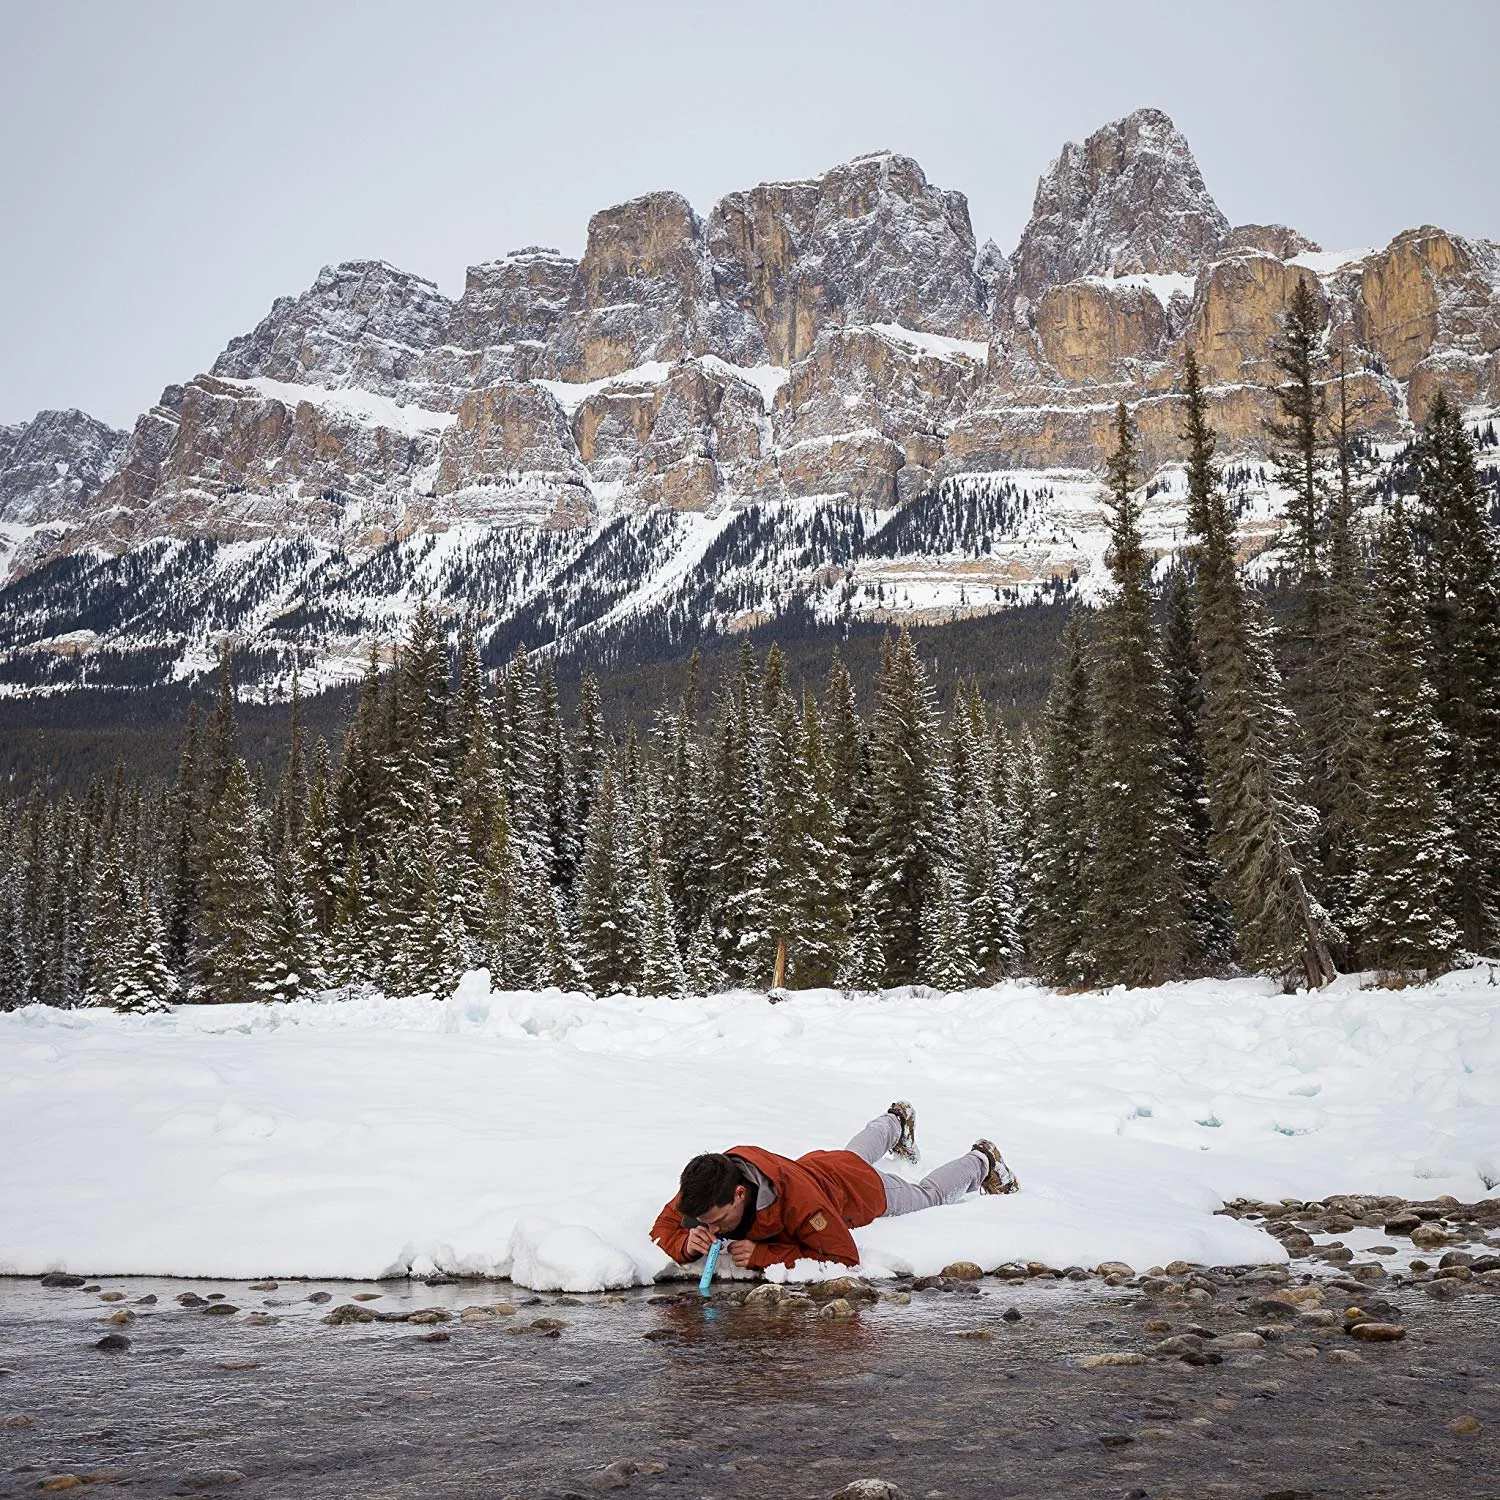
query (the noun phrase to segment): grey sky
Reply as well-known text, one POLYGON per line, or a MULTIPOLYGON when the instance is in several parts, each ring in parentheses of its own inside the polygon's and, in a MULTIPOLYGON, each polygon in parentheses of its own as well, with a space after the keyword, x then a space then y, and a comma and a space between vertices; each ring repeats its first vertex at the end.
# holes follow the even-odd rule
POLYGON ((704 213, 724 191, 811 172, 884 146, 915 156, 935 183, 967 193, 977 235, 1013 249, 1039 176, 1061 145, 1142 104, 1166 109, 1189 138, 1208 184, 1230 221, 1286 221, 1330 248, 1379 243, 1423 221, 1500 239, 1498 0, 1419 0, 1070 3, 782 3, 508 3, 504 0, 0 0, 0 421, 24 420, 44 406, 79 406, 123 427, 169 383, 205 370, 228 338, 255 325, 276 295, 301 291, 325 262, 375 256, 431 277, 456 296, 466 265, 532 242, 580 253, 590 212, 657 187, 677 188, 704 213))

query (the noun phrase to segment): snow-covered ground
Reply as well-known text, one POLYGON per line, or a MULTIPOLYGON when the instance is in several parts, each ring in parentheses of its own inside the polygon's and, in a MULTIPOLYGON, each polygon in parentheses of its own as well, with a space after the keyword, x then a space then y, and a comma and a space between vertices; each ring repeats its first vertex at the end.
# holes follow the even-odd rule
POLYGON ((857 1231, 867 1273, 934 1272, 955 1259, 1085 1264, 1121 1258, 1141 1268, 1179 1258, 1218 1264, 1283 1260, 1282 1248, 1252 1225, 1213 1214, 1223 1199, 1358 1191, 1481 1198, 1500 1176, 1500 994, 1484 968, 1400 993, 1362 988, 1350 977, 1320 994, 1284 996, 1263 981, 1202 982, 1104 994, 1062 995, 1021 982, 946 997, 918 989, 861 997, 807 991, 776 1005, 749 993, 679 1001, 492 992, 485 974, 469 974, 450 1000, 372 998, 291 1005, 186 1007, 158 1018, 32 1008, 0 1017, 0 1271, 366 1277, 436 1268, 510 1276, 537 1289, 585 1290, 648 1281, 668 1266, 646 1233, 688 1155, 749 1142, 790 1154, 837 1145, 897 1096, 914 1100, 928 1168, 987 1134, 999 1142, 1022 1180, 1018 1196, 977 1199, 857 1231))

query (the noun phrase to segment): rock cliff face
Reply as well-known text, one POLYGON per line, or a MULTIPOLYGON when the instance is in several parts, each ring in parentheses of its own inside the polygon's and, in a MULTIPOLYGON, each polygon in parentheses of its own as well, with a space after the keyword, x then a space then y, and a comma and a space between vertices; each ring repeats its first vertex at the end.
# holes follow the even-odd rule
MULTIPOLYGON (((1408 435, 1442 385, 1469 406, 1500 406, 1500 248, 1428 226, 1402 233, 1383 250, 1340 257, 1281 224, 1229 226, 1210 195, 1184 138, 1164 114, 1143 109, 1064 149, 1038 183, 1033 214, 1013 255, 976 242, 963 195, 934 186, 910 158, 878 151, 810 179, 732 192, 701 217, 681 195, 661 191, 594 214, 581 260, 533 246, 471 268, 457 301, 420 277, 368 260, 329 268, 221 353, 209 372, 168 388, 126 438, 77 413, 45 413, 24 428, 0 428, 0 567, 15 577, 62 550, 135 548, 162 537, 271 545, 289 539, 356 557, 450 529, 537 528, 539 537, 603 538, 623 518, 642 516, 653 548, 785 501, 782 517, 859 504, 885 515, 911 501, 986 507, 994 523, 954 595, 962 603, 1087 570, 1101 518, 1081 497, 1102 465, 1115 403, 1127 402, 1139 423, 1147 475, 1179 458, 1181 362, 1190 347, 1203 363, 1224 459, 1253 467, 1263 457, 1270 347, 1295 285, 1310 283, 1326 315, 1328 375, 1340 354, 1359 397, 1359 423, 1387 439, 1408 435)), ((953 593, 884 561, 869 593, 846 577, 841 598, 873 611, 953 593)), ((852 547, 821 532, 830 554, 798 540, 796 569, 818 578, 852 547)))
POLYGON ((1207 190, 1187 142, 1164 113, 1144 108, 1095 132, 1080 146, 1069 143, 1038 184, 1032 215, 1014 257, 1017 293, 1035 302, 1048 287, 1093 275, 1117 276, 1138 273, 1194 273, 1227 239, 1230 227, 1207 190))

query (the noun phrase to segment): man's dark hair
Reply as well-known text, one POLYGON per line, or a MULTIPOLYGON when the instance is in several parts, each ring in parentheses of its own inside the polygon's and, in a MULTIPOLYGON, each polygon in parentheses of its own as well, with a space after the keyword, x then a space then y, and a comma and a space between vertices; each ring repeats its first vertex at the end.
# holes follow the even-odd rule
POLYGON ((730 1203, 737 1187, 745 1184, 746 1179, 729 1156, 722 1153, 706 1153, 694 1157, 681 1172, 679 1208, 684 1217, 695 1218, 708 1209, 730 1203))

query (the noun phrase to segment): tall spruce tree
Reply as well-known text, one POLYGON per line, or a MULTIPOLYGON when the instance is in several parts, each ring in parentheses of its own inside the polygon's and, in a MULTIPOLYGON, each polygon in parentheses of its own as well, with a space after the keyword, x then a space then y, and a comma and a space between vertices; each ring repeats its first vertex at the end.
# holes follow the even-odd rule
POLYGON ((1035 831, 1030 886, 1032 904, 1031 953, 1038 975, 1053 985, 1076 987, 1090 982, 1095 971, 1089 901, 1094 843, 1093 807, 1087 792, 1094 734, 1090 679, 1082 614, 1075 609, 1069 616, 1062 637, 1062 660, 1054 676, 1044 715, 1036 791, 1035 831))
POLYGON ((1222 872, 1221 892, 1233 914, 1238 958, 1247 968, 1316 987, 1334 978, 1328 918, 1307 886, 1306 863, 1317 833, 1316 812, 1303 801, 1300 768, 1292 745, 1293 723, 1283 700, 1270 632, 1254 602, 1246 594, 1239 578, 1235 521, 1214 461, 1216 442, 1195 357, 1190 349, 1185 364, 1187 475, 1196 572, 1197 632, 1203 667, 1202 731, 1212 835, 1209 850, 1222 872))
POLYGON ((1174 797, 1168 704, 1150 612, 1150 562, 1142 545, 1135 488, 1136 439, 1123 403, 1116 414, 1116 444, 1108 469, 1112 514, 1109 566, 1116 587, 1101 616, 1093 699, 1094 728, 1089 785, 1094 841, 1087 898, 1094 969, 1099 982, 1142 985, 1190 975, 1204 959, 1189 915, 1190 893, 1183 852, 1189 836, 1180 804, 1174 797))
POLYGON ((872 818, 870 895, 879 921, 888 982, 897 984, 915 981, 920 974, 925 908, 939 896, 939 878, 949 861, 954 845, 950 786, 933 690, 906 628, 885 653, 877 683, 871 734, 872 818))
POLYGON ((1427 678, 1428 635, 1419 577, 1403 505, 1399 494, 1392 503, 1380 541, 1376 586, 1379 627, 1379 651, 1372 703, 1367 814, 1354 890, 1362 960, 1390 975, 1430 977, 1448 967, 1459 932, 1448 914, 1449 892, 1448 852, 1451 836, 1441 776, 1443 735, 1435 713, 1436 693, 1427 678))
POLYGON ((1475 449, 1458 408, 1441 388, 1433 400, 1417 455, 1420 494, 1411 519, 1418 544, 1429 637, 1428 671, 1435 690, 1433 710, 1444 731, 1439 783, 1451 809, 1454 832, 1450 861, 1461 942, 1469 951, 1490 954, 1500 951, 1500 561, 1478 474, 1475 449))

